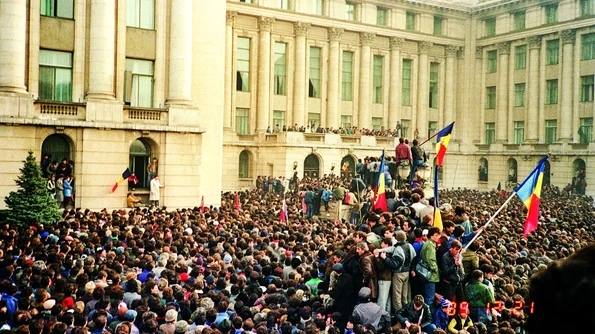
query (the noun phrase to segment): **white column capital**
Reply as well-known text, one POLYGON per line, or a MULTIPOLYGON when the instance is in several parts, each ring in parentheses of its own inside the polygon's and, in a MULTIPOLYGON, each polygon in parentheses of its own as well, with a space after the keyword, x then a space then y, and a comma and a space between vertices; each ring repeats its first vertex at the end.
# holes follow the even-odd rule
POLYGON ((432 46, 433 46, 433 43, 424 41, 418 44, 419 48, 419 53, 427 54, 432 46))
POLYGON ((483 57, 483 47, 479 46, 477 46, 476 49, 476 54, 475 52, 476 59, 482 59, 483 57))
POLYGON ((376 34, 367 32, 363 32, 361 33, 360 34, 360 42, 362 46, 370 46, 373 42, 376 36, 376 34))
POLYGON ((402 46, 405 41, 405 39, 400 37, 392 36, 393 37, 389 37, 389 42, 391 49, 401 49, 402 46))
POLYGON ((542 37, 540 36, 531 36, 526 39, 527 43, 529 49, 537 49, 541 48, 542 42, 542 37))
POLYGON ((235 22, 235 18, 237 17, 238 13, 239 12, 233 11, 227 11, 226 14, 226 25, 231 26, 233 26, 235 22))
POLYGON ((340 28, 332 27, 328 29, 328 31, 329 39, 332 41, 339 41, 344 31, 344 29, 340 28))
POLYGON ((459 47, 450 45, 447 45, 445 48, 446 57, 454 57, 456 56, 459 49, 459 47))
POLYGON ((511 44, 510 42, 503 42, 497 44, 498 53, 499 55, 510 54, 510 50, 511 44))
POLYGON ((574 43, 576 38, 576 30, 574 29, 568 29, 570 30, 565 30, 560 32, 560 36, 563 44, 574 43))
POLYGON ((270 32, 272 29, 273 23, 275 22, 275 18, 261 16, 260 18, 259 16, 258 22, 259 30, 261 31, 265 31, 270 32))
POLYGON ((306 36, 307 34, 307 32, 311 25, 310 23, 307 23, 299 21, 294 23, 294 32, 296 36, 306 36))

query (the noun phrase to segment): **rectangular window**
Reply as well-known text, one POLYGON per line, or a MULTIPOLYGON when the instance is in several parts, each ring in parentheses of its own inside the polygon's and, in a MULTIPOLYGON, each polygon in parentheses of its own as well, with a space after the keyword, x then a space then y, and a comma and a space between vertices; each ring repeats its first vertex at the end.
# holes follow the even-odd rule
POLYGON ((411 31, 415 30, 416 26, 415 28, 416 14, 413 12, 406 11, 406 30, 411 30, 411 31))
POLYGON ((40 50, 39 61, 39 99, 49 101, 72 102, 72 53, 47 50, 40 50))
POLYGON ((287 79, 286 72, 286 44, 276 42, 274 45, 274 95, 286 95, 286 83, 287 79))
POLYGON ((317 126, 320 125, 320 113, 308 113, 308 123, 310 127, 311 125, 311 131, 314 132, 315 132, 317 126))
POLYGON ((240 2, 245 3, 251 4, 252 2, 252 0, 240 0, 240 2))
POLYGON ((351 127, 352 123, 352 116, 348 115, 341 115, 341 127, 346 128, 351 127))
POLYGON ((545 6, 544 5, 545 17, 545 22, 546 24, 550 24, 557 23, 558 21, 558 5, 559 4, 555 3, 553 4, 549 4, 545 6))
POLYGON ((526 45, 520 45, 515 47, 515 69, 517 70, 526 68, 526 45))
POLYGON ((384 118, 378 117, 372 117, 372 126, 373 130, 382 130, 383 126, 382 127, 383 119, 384 118))
POLYGON ((127 6, 126 10, 127 20, 126 24, 130 27, 153 30, 154 29, 155 11, 155 0, 127 0, 127 6))
POLYGON ((491 86, 486 88, 486 109, 495 109, 496 105, 496 88, 495 86, 491 86))
POLYGON ((512 14, 513 16, 513 29, 516 31, 525 29, 525 11, 519 11, 512 14))
POLYGON ((356 8, 357 10, 357 5, 356 3, 346 2, 345 13, 345 19, 351 21, 356 21, 357 19, 356 8))
POLYGON ((237 47, 236 70, 236 90, 238 91, 249 92, 250 88, 250 39, 243 37, 237 37, 237 47))
POLYGON ((485 123, 485 143, 488 144, 494 144, 495 142, 495 123, 491 122, 492 123, 485 123))
POLYGON ((438 108, 438 90, 439 68, 439 63, 432 62, 430 65, 430 71, 429 94, 429 108, 438 108))
POLYGON ((402 137, 405 138, 409 138, 410 125, 411 121, 407 119, 401 119, 402 133, 402 137))
POLYGON ((249 134, 249 109, 247 108, 236 108, 236 133, 239 134, 246 135, 244 134, 249 134))
POLYGON ((556 142, 557 138, 557 120, 546 120, 545 129, 545 143, 547 144, 551 144, 556 142))
POLYGON ((387 9, 383 7, 377 6, 377 25, 384 26, 388 25, 387 24, 387 9))
POLYGON ((289 8, 289 0, 277 0, 279 10, 280 9, 288 10, 289 8))
POLYGON ((514 136, 513 141, 514 139, 514 144, 522 144, 524 141, 524 121, 515 121, 514 124, 514 136))
POLYGON ((428 131, 427 138, 429 138, 437 132, 437 128, 438 122, 433 121, 429 121, 428 124, 428 131))
POLYGON ((324 15, 324 0, 312 0, 313 10, 313 14, 316 15, 324 15))
POLYGON ((591 117, 587 118, 580 118, 580 124, 579 131, 580 143, 584 144, 588 144, 592 141, 593 129, 593 119, 594 118, 591 117))
POLYGON ((412 59, 403 59, 402 68, 402 106, 411 106, 411 93, 412 71, 412 59))
POLYGON ((555 65, 559 63, 559 39, 554 39, 556 40, 548 40, 546 43, 546 65, 555 65))
POLYGON ((586 76, 581 76, 581 85, 580 98, 580 102, 591 102, 593 101, 594 93, 594 75, 588 75, 586 76))
POLYGON ((146 107, 151 108, 153 105, 153 92, 154 70, 154 66, 153 61, 134 59, 127 58, 125 62, 125 71, 131 74, 125 76, 125 90, 124 95, 126 98, 126 102, 129 102, 132 107, 146 107))
POLYGON ((74 0, 41 0, 41 5, 40 12, 42 16, 46 16, 64 18, 70 19, 74 18, 74 0))
POLYGON ((497 50, 491 50, 487 52, 487 73, 495 73, 497 70, 497 50))
POLYGON ((353 79, 353 52, 343 51, 342 70, 342 101, 352 101, 353 79))
POLYGON ((276 132, 280 130, 286 125, 285 122, 285 116, 286 112, 284 111, 274 110, 273 113, 273 119, 274 129, 272 129, 276 132))
POLYGON ((518 83, 514 85, 515 93, 515 107, 521 107, 525 106, 525 83, 518 83))
POLYGON ((595 14, 595 0, 580 0, 580 15, 582 16, 586 16, 595 14))
POLYGON ((309 97, 316 98, 320 98, 320 84, 321 62, 321 48, 315 47, 310 47, 309 77, 309 97))
POLYGON ((496 32, 496 18, 489 18, 484 20, 485 34, 486 37, 493 36, 495 36, 496 32))
POLYGON ((582 35, 582 55, 581 60, 590 60, 595 59, 595 33, 592 33, 588 34, 582 35))
POLYGON ((373 83, 374 103, 383 103, 383 70, 384 56, 374 55, 373 74, 373 83))
POLYGON ((546 105, 553 104, 557 104, 558 102, 558 81, 557 79, 554 79, 550 80, 546 80, 546 90, 545 103, 546 105))
POLYGON ((249 167, 250 157, 248 153, 248 151, 242 151, 239 156, 239 178, 248 178, 249 176, 249 167))
POLYGON ((442 34, 443 18, 439 16, 434 16, 433 27, 433 34, 437 36, 441 36, 442 34))

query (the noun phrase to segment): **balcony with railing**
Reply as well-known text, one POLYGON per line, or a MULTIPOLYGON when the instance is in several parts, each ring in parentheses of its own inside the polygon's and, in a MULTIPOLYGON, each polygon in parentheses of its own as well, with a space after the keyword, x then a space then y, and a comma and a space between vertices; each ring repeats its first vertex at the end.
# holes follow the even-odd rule
POLYGON ((84 103, 61 102, 45 101, 36 101, 34 104, 34 111, 37 118, 51 120, 79 120, 84 121, 86 116, 86 108, 84 103))
POLYGON ((124 106, 123 113, 124 111, 124 115, 123 119, 125 123, 138 123, 147 124, 164 125, 168 125, 168 109, 150 108, 132 107, 128 106, 124 106))

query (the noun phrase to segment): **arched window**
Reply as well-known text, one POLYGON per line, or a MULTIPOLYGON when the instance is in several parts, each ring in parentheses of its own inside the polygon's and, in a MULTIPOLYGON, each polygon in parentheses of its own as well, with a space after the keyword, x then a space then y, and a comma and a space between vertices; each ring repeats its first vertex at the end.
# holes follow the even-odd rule
POLYGON ((517 179, 517 163, 516 159, 512 158, 510 158, 507 163, 508 171, 508 182, 512 182, 510 183, 515 184, 518 182, 517 179))
POLYGON ((478 171, 479 177, 479 181, 482 182, 488 182, 488 160, 485 158, 481 158, 479 161, 480 165, 478 171))
POLYGON ((43 142, 42 147, 42 154, 48 154, 51 161, 61 162, 64 158, 68 161, 71 160, 70 153, 70 145, 67 139, 64 135, 58 134, 52 134, 46 138, 43 142))
POLYGON ((318 157, 314 154, 309 154, 304 161, 304 177, 312 177, 316 178, 319 177, 319 173, 320 163, 318 157))
POLYGON ((141 139, 137 139, 130 145, 129 156, 129 163, 130 171, 136 174, 139 181, 139 188, 145 187, 149 188, 149 183, 147 167, 149 164, 151 157, 151 149, 148 143, 141 139))
POLYGON ((240 153, 239 158, 239 177, 242 178, 249 178, 250 176, 250 152, 246 150, 245 150, 240 153))
POLYGON ((341 163, 341 169, 340 173, 342 178, 346 178, 355 175, 356 163, 356 159, 351 155, 347 155, 342 158, 341 163))

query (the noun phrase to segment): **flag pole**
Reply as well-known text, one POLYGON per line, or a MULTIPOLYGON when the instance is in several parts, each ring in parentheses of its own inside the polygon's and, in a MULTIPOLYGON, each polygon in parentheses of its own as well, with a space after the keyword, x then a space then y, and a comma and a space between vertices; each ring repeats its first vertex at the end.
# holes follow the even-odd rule
POLYGON ((440 131, 437 132, 429 138, 420 144, 418 145, 421 146, 423 145, 432 139, 437 136, 440 131))
MULTIPOLYGON (((501 206, 490 218, 488 221, 483 227, 487 228, 488 226, 495 218, 506 205, 515 197, 516 197, 516 191, 514 191, 509 197, 501 206)), ((467 249, 472 242, 476 240, 483 230, 480 230, 480 231, 476 233, 474 237, 469 241, 465 247, 463 247, 463 250, 467 249)))

